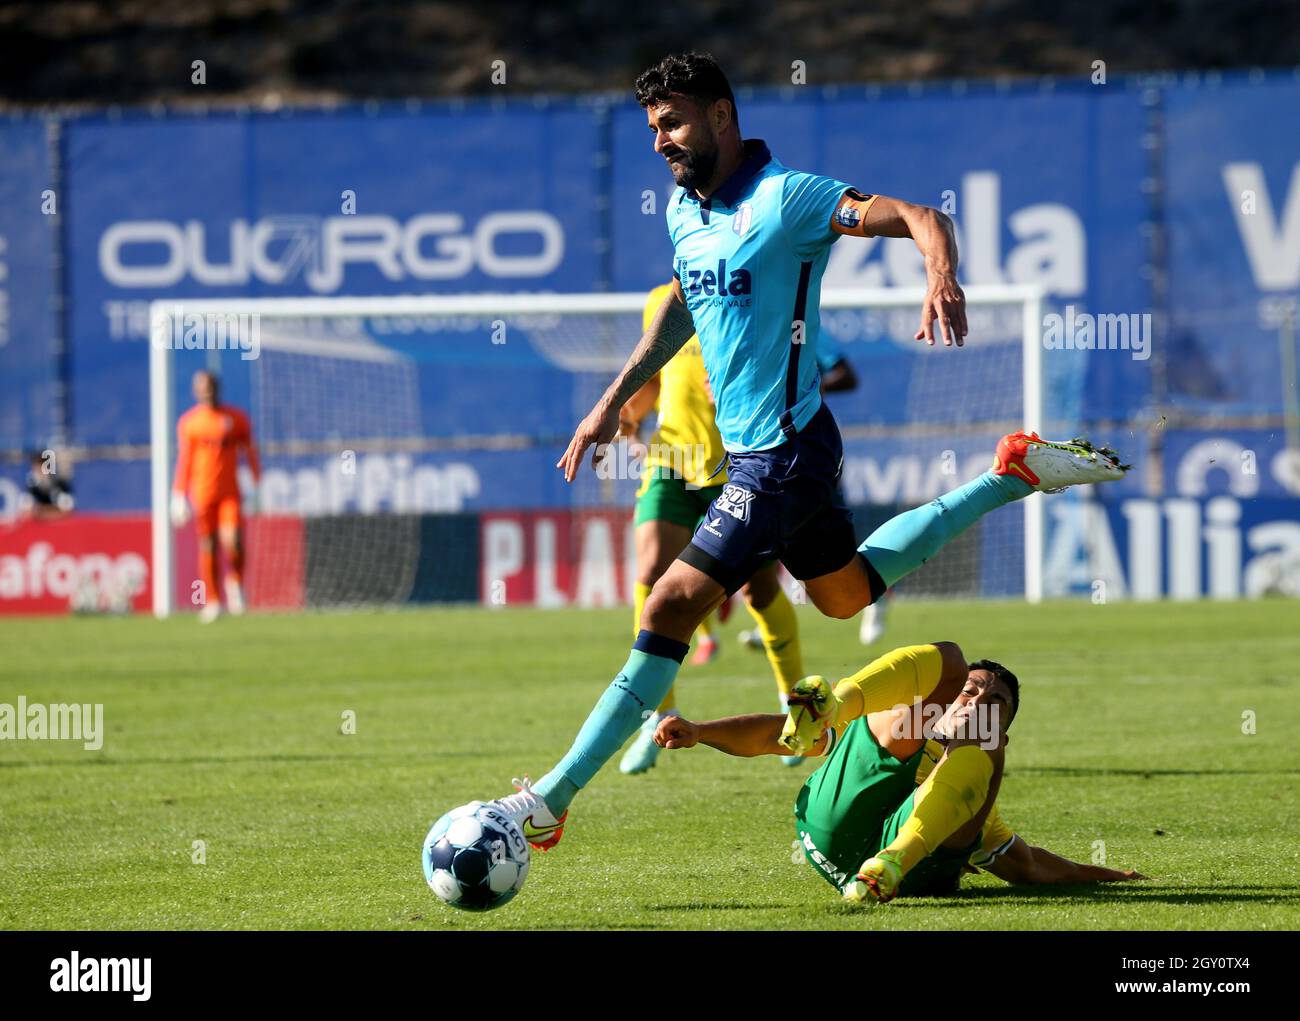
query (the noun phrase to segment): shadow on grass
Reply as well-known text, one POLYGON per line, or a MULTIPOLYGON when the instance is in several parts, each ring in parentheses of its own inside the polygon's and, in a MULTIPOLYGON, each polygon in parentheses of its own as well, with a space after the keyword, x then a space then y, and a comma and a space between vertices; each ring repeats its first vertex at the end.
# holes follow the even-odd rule
POLYGON ((746 903, 724 902, 712 903, 697 902, 685 904, 658 904, 646 905, 645 910, 656 912, 724 911, 754 911, 787 910, 796 908, 798 905, 790 903, 746 903))
MULTIPOLYGON (((335 754, 281 754, 270 753, 245 755, 136 758, 115 758, 104 756, 88 756, 71 759, 55 759, 38 761, 0 762, 0 769, 17 769, 156 766, 225 765, 267 763, 291 763, 314 762, 325 763, 365 761, 371 763, 386 761, 407 764, 413 761, 411 756, 399 754, 380 755, 359 753, 335 754)), ((483 752, 427 753, 420 758, 455 759, 468 759, 489 757, 483 752)))
POLYGON ((1300 888, 1240 885, 1174 887, 1151 885, 1149 881, 1110 884, 1057 884, 1033 886, 971 887, 949 897, 901 898, 893 903, 929 908, 940 907, 968 907, 975 903, 1016 903, 1062 901, 1070 900, 1103 903, 1155 902, 1189 906, 1274 901, 1300 902, 1300 888))
POLYGON ((1292 775, 1300 774, 1300 768, 1281 769, 1275 768, 1247 769, 1158 769, 1050 766, 1028 767, 1006 768, 1005 775, 1022 774, 1090 778, 1111 776, 1147 778, 1169 776, 1181 776, 1194 777, 1203 776, 1292 775))

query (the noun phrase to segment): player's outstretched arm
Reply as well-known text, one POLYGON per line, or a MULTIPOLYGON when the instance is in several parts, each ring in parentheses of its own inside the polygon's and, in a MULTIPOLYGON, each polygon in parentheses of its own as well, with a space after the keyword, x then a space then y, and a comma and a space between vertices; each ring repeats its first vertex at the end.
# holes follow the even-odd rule
POLYGON ((674 285, 649 328, 642 337, 622 371, 577 429, 564 454, 555 466, 563 470, 566 481, 573 482, 588 447, 596 446, 592 463, 594 468, 602 445, 610 442, 617 433, 620 411, 626 402, 667 363, 695 332, 693 321, 685 302, 679 281, 674 280, 674 285))
POLYGON ((832 217, 831 226, 835 232, 849 236, 912 238, 926 261, 927 290, 919 328, 913 338, 935 344, 934 323, 938 322, 942 338, 946 346, 961 346, 968 331, 964 293, 957 281, 958 251, 953 222, 947 215, 936 209, 881 195, 867 196, 851 189, 844 196, 832 217))
POLYGON ((638 436, 641 423, 654 407, 660 392, 660 375, 656 374, 641 387, 622 407, 619 417, 619 436, 638 436))
POLYGON ((703 743, 732 756, 751 757, 767 754, 785 755, 787 750, 777 742, 787 717, 776 714, 751 714, 695 723, 678 716, 670 716, 661 721, 655 734, 655 743, 670 750, 688 748, 703 743))
POLYGON ((1016 837, 1011 847, 1002 855, 986 866, 986 870, 1011 884, 1033 884, 1107 882, 1134 880, 1143 880, 1147 878, 1134 870, 1118 870, 1072 861, 1042 848, 1029 845, 1020 837, 1016 837))

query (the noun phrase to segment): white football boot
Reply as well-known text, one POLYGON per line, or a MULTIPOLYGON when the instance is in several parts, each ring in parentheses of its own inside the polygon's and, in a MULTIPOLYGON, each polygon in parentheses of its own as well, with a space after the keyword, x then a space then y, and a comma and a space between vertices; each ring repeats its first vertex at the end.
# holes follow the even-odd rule
POLYGON ((1073 485, 1115 481, 1122 478, 1131 466, 1120 463, 1118 455, 1107 447, 1096 448, 1086 439, 1077 438, 1068 442, 1043 441, 1036 433, 1017 432, 1004 436, 998 443, 992 470, 995 475, 1013 475, 1020 478, 1039 492, 1057 493, 1073 485))
POLYGON ((569 813, 567 809, 557 820, 541 796, 533 792, 529 778, 525 776, 522 780, 515 778, 512 782, 518 792, 496 800, 492 803, 514 820, 520 827, 525 837, 534 849, 547 851, 559 843, 569 813))

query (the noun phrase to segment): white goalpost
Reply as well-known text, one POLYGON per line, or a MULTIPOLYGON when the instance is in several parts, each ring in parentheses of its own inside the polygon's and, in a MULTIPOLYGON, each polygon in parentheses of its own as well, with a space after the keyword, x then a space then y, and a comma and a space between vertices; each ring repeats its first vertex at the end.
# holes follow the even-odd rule
MULTIPOLYGON (((563 442, 561 422, 576 423, 618 371, 641 334, 642 293, 322 297, 155 301, 151 305, 150 395, 153 610, 161 618, 176 611, 177 572, 176 535, 169 516, 178 405, 195 367, 227 372, 247 401, 265 464, 277 468, 279 486, 316 488, 280 497, 274 513, 303 519, 308 533, 292 569, 309 574, 300 605, 342 605, 403 600, 417 584, 413 563, 422 555, 418 515, 439 512, 420 464, 448 450, 509 452, 554 461, 563 442), (378 497, 326 494, 312 464, 335 460, 339 452, 389 458, 376 472, 378 497), (446 401, 483 410, 469 430, 430 427, 446 401), (521 392, 532 371, 565 382, 564 392, 521 392), (515 344, 510 373, 495 371, 498 334, 515 344), (540 401, 552 417, 540 425, 518 411, 540 401), (478 394, 453 381, 475 379, 478 394)), ((966 363, 959 352, 928 352, 911 338, 925 292, 919 289, 825 289, 821 301, 823 335, 842 334, 840 348, 857 366, 865 408, 873 395, 872 363, 855 358, 859 339, 864 352, 908 359, 905 392, 891 392, 893 420, 841 421, 847 449, 904 436, 922 460, 962 433, 983 438, 992 428, 1043 430, 1042 289, 1018 285, 967 287, 971 327, 966 363)), ((1044 522, 1041 498, 1023 500, 1023 586, 1016 592, 1034 603, 1042 598, 1044 522)), ((586 479, 572 487, 575 506, 597 507, 617 504, 611 485, 586 479)), ((268 561, 263 571, 286 569, 280 561, 268 561)))

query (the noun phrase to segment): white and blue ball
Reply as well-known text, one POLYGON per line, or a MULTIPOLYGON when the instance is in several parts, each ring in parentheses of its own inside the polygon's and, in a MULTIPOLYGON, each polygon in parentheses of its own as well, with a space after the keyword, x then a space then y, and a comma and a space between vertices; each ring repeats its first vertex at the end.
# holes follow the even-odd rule
POLYGON ((525 881, 530 863, 530 849, 518 825, 494 805, 476 801, 449 811, 433 825, 425 839, 422 854, 423 871, 428 885, 443 902, 464 910, 485 911, 503 906, 515 896, 525 881))

